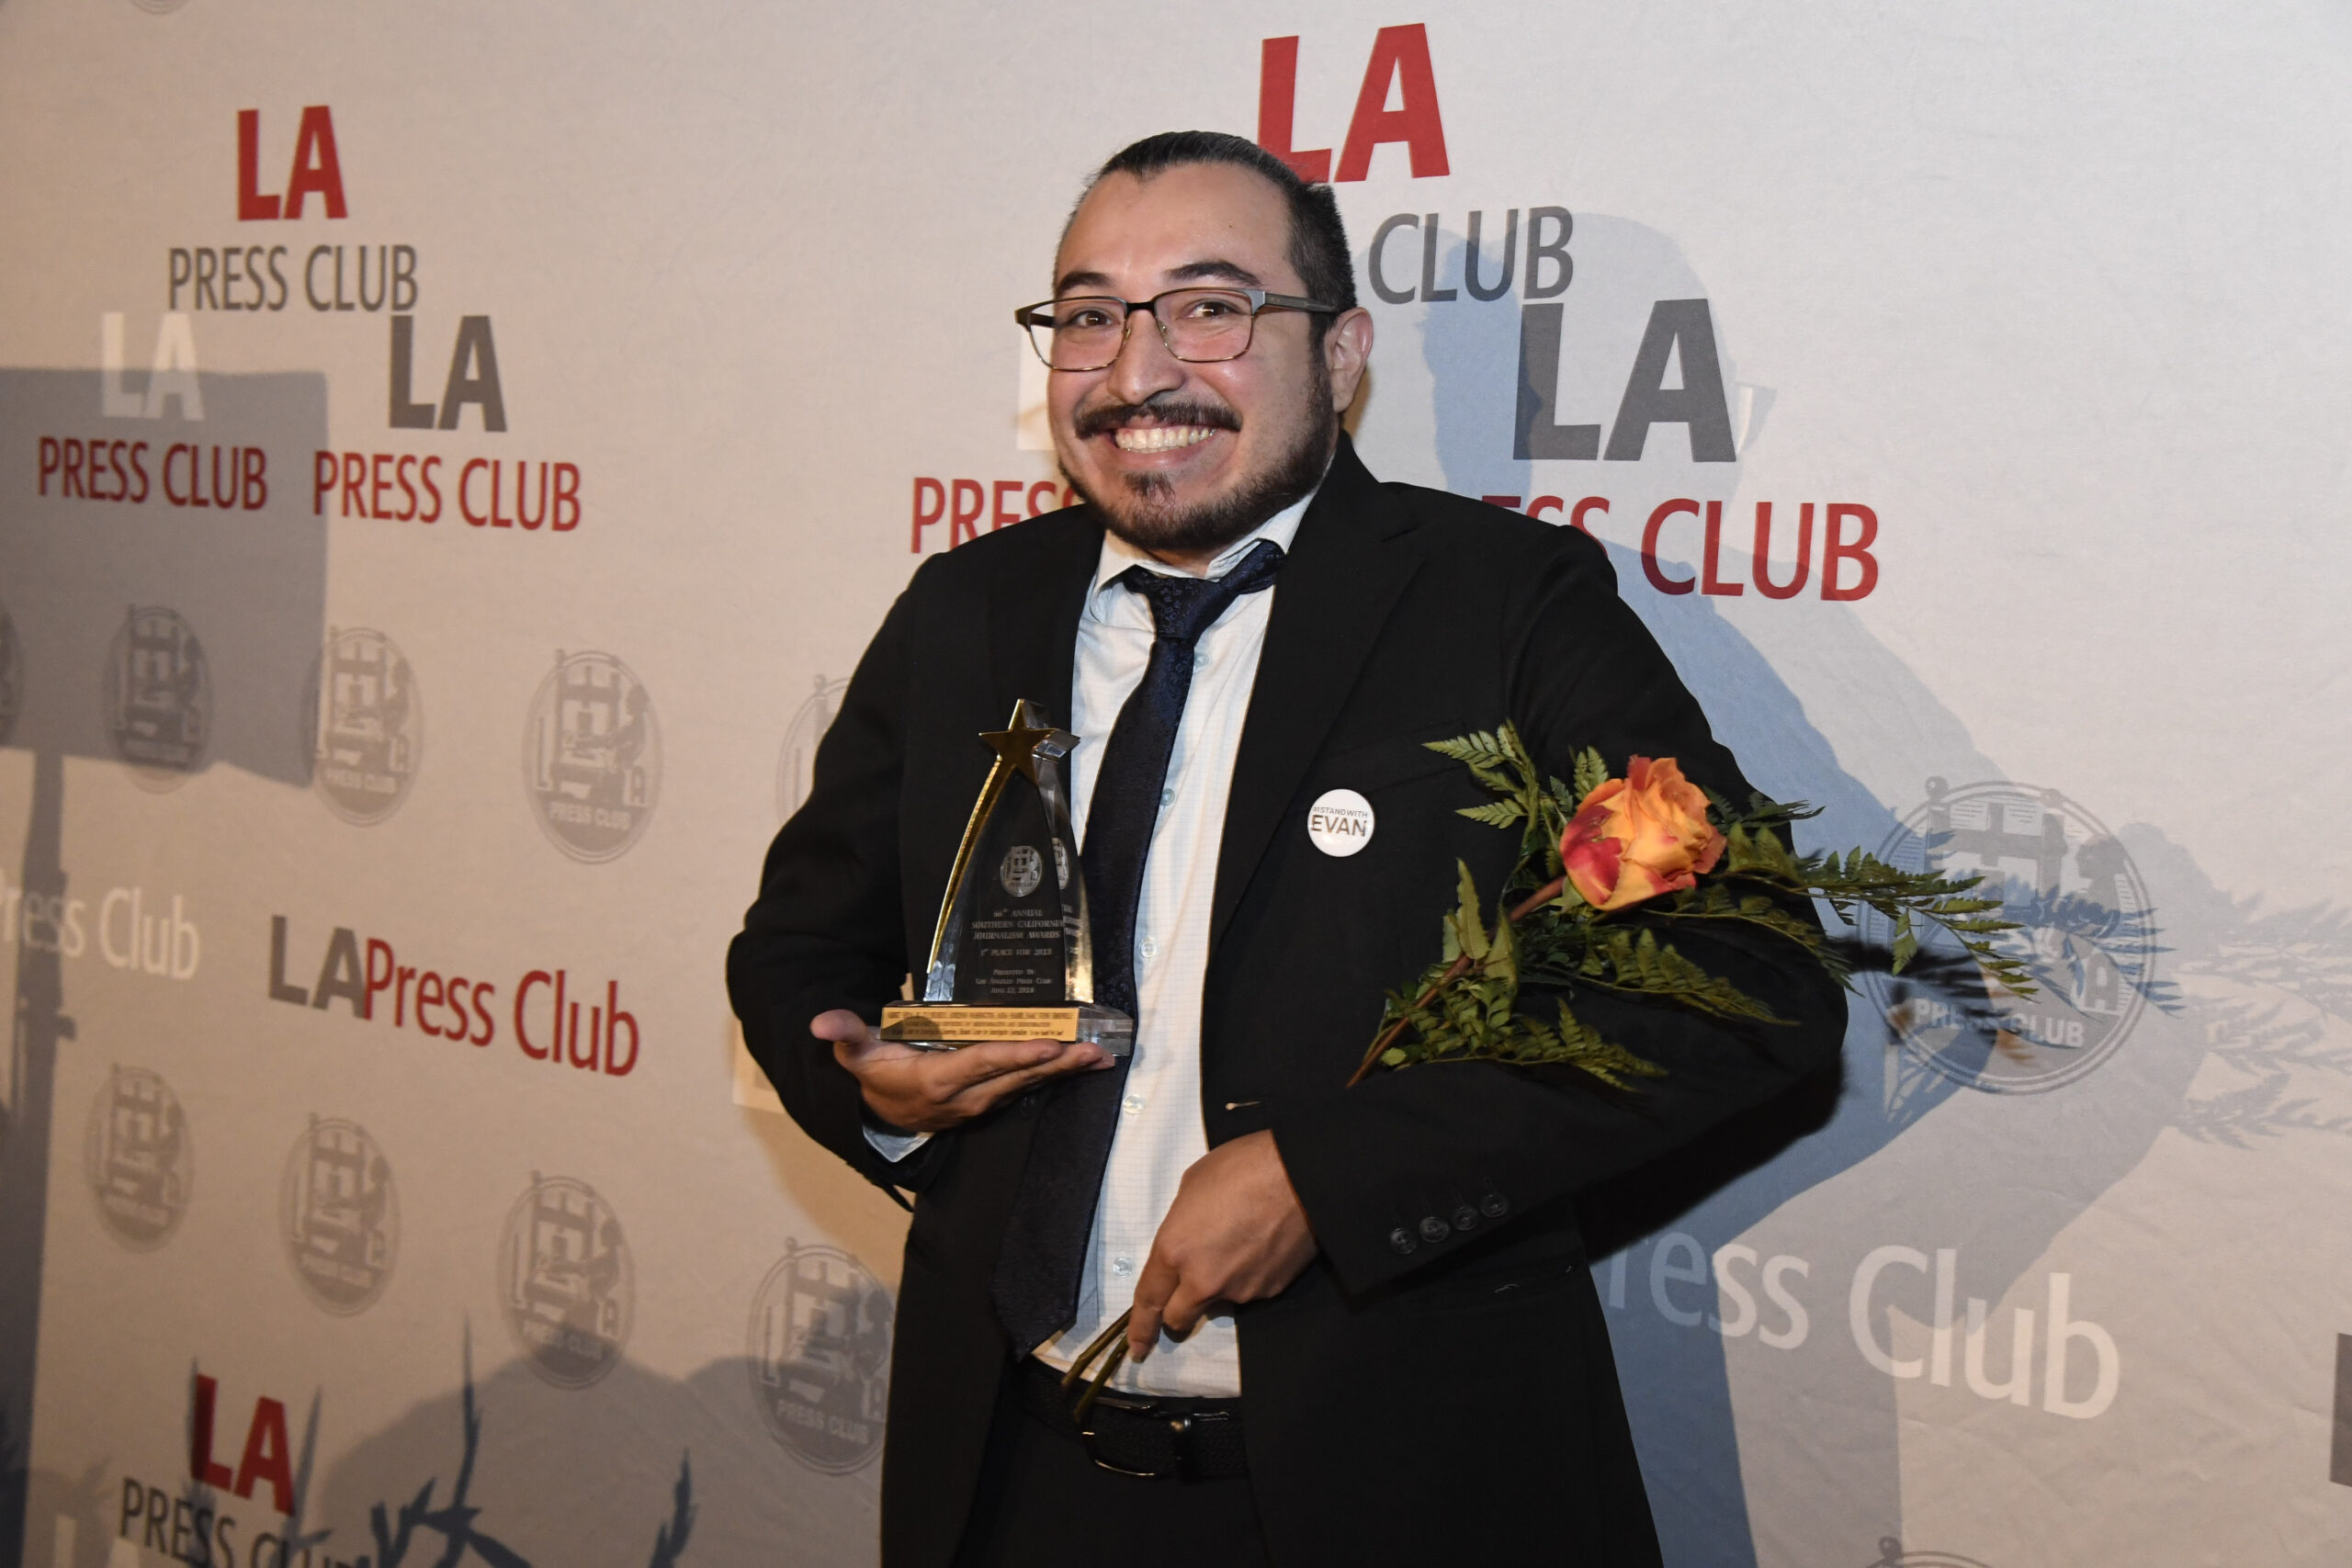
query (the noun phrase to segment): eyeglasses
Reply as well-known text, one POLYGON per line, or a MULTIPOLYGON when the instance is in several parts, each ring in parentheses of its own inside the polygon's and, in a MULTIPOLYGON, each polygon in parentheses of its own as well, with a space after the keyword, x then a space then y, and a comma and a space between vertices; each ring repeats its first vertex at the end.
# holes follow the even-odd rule
POLYGON ((1186 363, 1216 363, 1239 358, 1251 345, 1257 315, 1270 310, 1333 314, 1339 308, 1303 298, 1276 294, 1256 288, 1190 288, 1170 290, 1143 302, 1110 297, 1079 296, 1044 301, 1016 309, 1015 321, 1024 331, 1040 360, 1052 370, 1080 372, 1102 369, 1114 363, 1124 347, 1134 311, 1150 313, 1171 356, 1186 363))

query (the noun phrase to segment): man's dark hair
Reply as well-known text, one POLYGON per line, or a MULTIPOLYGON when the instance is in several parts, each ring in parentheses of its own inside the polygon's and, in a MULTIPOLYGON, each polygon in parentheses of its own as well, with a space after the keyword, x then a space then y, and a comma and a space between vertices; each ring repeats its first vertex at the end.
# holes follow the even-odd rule
MULTIPOLYGON (((1159 133, 1130 144, 1105 162, 1088 183, 1088 189, 1105 176, 1125 173, 1143 181, 1173 167, 1207 164, 1231 164, 1250 170, 1272 183, 1284 197, 1291 221, 1290 258, 1307 296, 1344 311, 1358 305, 1350 245, 1332 187, 1303 181, 1289 164, 1243 137, 1223 132, 1191 130, 1159 133)), ((1316 316, 1312 339, 1319 344, 1335 318, 1316 316)))

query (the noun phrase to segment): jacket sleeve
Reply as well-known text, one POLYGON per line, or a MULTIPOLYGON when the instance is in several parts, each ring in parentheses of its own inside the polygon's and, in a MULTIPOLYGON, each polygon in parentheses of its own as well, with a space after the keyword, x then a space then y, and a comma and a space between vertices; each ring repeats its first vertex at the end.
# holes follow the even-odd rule
MULTIPOLYGON (((1676 947, 1710 972, 1731 981, 1791 1024, 1734 1026, 1673 1005, 1583 987, 1570 1002, 1580 1021, 1667 1070, 1627 1094, 1568 1068, 1525 1069, 1490 1063, 1434 1064, 1374 1074, 1360 1084, 1289 1108, 1273 1123, 1277 1145, 1322 1248, 1348 1288, 1361 1291, 1439 1260, 1528 1211, 1662 1156, 1839 1060, 1846 1018, 1844 993, 1797 944, 1758 930, 1736 927, 1720 933, 1675 932, 1676 947)), ((1569 537, 1506 629, 1510 714, 1546 772, 1570 777, 1575 751, 1595 746, 1620 775, 1630 754, 1679 758, 1688 777, 1743 802, 1749 787, 1648 631, 1616 594, 1613 574, 1597 545, 1569 537)), ((1814 918, 1802 899, 1791 910, 1814 918)))
POLYGON ((879 1186, 921 1188, 942 1158, 938 1139, 893 1165, 867 1142, 860 1085, 808 1027, 818 1014, 843 1007, 874 1022, 885 1003, 898 998, 909 966, 899 883, 899 817, 912 657, 910 642, 923 576, 920 573, 890 612, 860 661, 835 719, 817 750, 809 797, 775 838, 766 858, 759 895, 728 953, 729 993, 752 1055, 772 1081, 789 1113, 808 1134, 879 1186))

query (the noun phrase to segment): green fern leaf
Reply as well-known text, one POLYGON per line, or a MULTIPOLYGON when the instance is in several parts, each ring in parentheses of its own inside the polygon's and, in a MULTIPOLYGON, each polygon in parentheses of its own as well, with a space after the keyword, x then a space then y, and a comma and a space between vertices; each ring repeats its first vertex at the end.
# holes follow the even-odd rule
POLYGON ((1498 981, 1503 988, 1503 1000, 1506 1010, 1515 998, 1519 984, 1517 942, 1513 922, 1502 920, 1495 927, 1482 966, 1484 973, 1498 981))
POLYGON ((1459 903, 1453 918, 1456 954, 1466 953, 1474 960, 1485 960, 1488 948, 1480 897, 1472 874, 1465 862, 1457 860, 1459 876, 1458 894, 1459 903))
POLYGON ((1909 909, 1899 907, 1894 918, 1891 956, 1891 973, 1901 974, 1916 956, 1919 943, 1909 909))
POLYGON ((1632 1089, 1627 1078, 1665 1077, 1663 1068, 1603 1038, 1577 1020, 1564 1000, 1558 1006, 1562 1059, 1618 1089, 1632 1089))
POLYGON ((1574 779, 1577 799, 1579 803, 1594 790, 1610 779, 1610 775, 1606 762, 1596 749, 1587 748, 1577 753, 1574 766, 1574 779))

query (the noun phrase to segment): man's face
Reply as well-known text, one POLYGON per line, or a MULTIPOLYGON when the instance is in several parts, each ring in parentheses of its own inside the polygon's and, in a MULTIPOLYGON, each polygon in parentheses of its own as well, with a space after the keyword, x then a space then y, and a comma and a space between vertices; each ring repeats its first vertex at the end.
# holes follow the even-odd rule
MULTIPOLYGON (((1103 370, 1052 373, 1047 403, 1058 457, 1068 476, 1120 536, 1170 560, 1199 564, 1315 486, 1327 465, 1337 433, 1336 413, 1353 398, 1371 344, 1371 318, 1359 310, 1339 319, 1317 349, 1308 314, 1275 310, 1259 316, 1250 349, 1238 359, 1201 365, 1176 360, 1148 314, 1134 316, 1118 358, 1103 370)), ((1146 182, 1121 173, 1098 181, 1076 212, 1056 258, 1056 296, 1102 295, 1140 301, 1178 287, 1232 285, 1298 296, 1306 289, 1289 259, 1290 220, 1283 195, 1254 172, 1227 164, 1170 168, 1146 182)))

